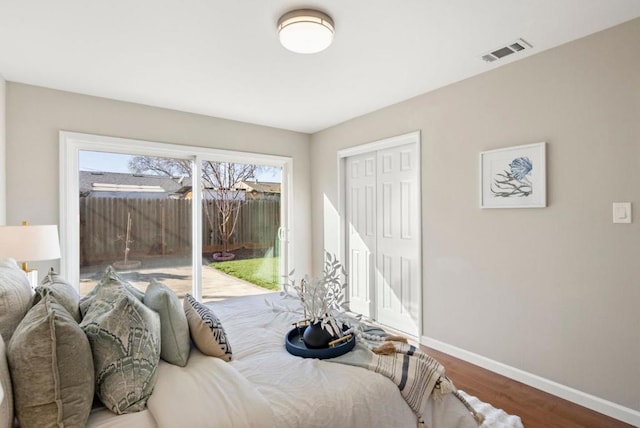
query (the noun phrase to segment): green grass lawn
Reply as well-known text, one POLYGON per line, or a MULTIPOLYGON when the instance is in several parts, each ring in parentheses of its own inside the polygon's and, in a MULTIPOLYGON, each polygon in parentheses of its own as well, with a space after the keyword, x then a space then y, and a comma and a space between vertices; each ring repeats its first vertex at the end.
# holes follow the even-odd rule
POLYGON ((270 290, 280 290, 280 277, 278 272, 279 262, 279 257, 269 257, 267 258, 259 258, 236 260, 221 262, 217 262, 210 264, 210 266, 235 277, 252 283, 263 288, 270 290))

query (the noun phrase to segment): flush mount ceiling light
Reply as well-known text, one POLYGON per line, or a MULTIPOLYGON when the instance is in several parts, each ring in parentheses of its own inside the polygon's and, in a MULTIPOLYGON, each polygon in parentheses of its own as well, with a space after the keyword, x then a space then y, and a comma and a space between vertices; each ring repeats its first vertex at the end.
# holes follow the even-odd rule
POLYGON ((317 53, 325 49, 332 43, 335 31, 333 20, 326 14, 316 10, 306 9, 301 9, 288 12, 281 17, 278 22, 278 31, 281 44, 287 49, 293 52, 307 54, 317 53))

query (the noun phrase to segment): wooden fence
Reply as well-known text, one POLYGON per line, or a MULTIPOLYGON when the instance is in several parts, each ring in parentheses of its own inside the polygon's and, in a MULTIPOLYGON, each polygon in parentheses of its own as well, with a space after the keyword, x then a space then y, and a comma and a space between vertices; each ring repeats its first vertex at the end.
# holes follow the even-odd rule
MULTIPOLYGON (((191 249, 192 200, 183 199, 143 199, 121 198, 80 198, 80 260, 82 266, 104 261, 123 259, 124 253, 128 214, 131 214, 130 247, 129 259, 135 259, 164 255, 190 255, 191 249)), ((242 203, 236 228, 230 242, 230 248, 277 248, 277 232, 280 225, 280 200, 250 200, 242 203)), ((213 200, 203 201, 205 213, 203 213, 203 254, 222 250, 222 243, 219 237, 217 211, 213 200), (207 216, 206 211, 213 215, 207 216)))

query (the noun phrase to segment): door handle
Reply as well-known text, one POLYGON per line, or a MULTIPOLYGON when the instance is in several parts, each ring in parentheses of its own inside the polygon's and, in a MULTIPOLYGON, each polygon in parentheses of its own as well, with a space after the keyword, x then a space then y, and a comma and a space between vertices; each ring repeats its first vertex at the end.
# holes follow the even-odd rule
POLYGON ((282 226, 278 228, 278 237, 280 241, 287 241, 287 228, 282 226))

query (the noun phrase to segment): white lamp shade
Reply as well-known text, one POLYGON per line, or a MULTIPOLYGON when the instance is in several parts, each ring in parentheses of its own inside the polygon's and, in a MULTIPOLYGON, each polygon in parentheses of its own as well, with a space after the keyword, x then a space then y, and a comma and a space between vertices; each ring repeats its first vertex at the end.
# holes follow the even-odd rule
POLYGON ((304 9, 290 12, 282 16, 278 23, 279 38, 282 45, 287 49, 293 52, 305 54, 317 53, 325 49, 332 43, 335 32, 333 22, 329 16, 321 12, 313 10, 304 9))
POLYGON ((27 225, 25 226, 0 226, 0 258, 13 258, 21 262, 58 259, 60 258, 60 248, 59 243, 58 230, 56 225, 27 225))

